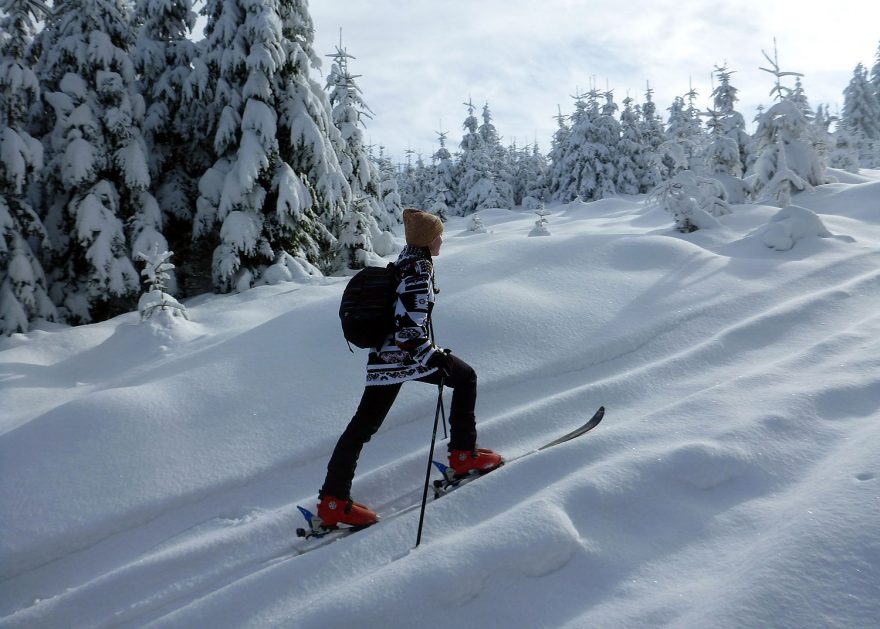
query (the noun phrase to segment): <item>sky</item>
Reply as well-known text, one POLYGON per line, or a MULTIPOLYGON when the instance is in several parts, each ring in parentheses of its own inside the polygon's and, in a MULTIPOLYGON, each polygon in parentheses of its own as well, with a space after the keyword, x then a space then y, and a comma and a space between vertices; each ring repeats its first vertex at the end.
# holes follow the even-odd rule
POLYGON ((711 102, 713 67, 724 63, 735 72, 731 83, 740 90, 738 108, 750 125, 758 104, 769 104, 773 77, 758 67, 769 67, 761 50, 772 54, 775 37, 781 70, 804 73, 803 83, 811 105, 828 104, 833 112, 843 106, 842 94, 858 63, 873 67, 880 41, 880 3, 869 0, 841 0, 805 10, 799 0, 683 2, 679 0, 582 1, 566 0, 443 0, 315 0, 309 4, 315 28, 315 50, 322 58, 322 85, 331 62, 329 58, 342 37, 343 46, 355 57, 349 67, 375 117, 367 121, 366 138, 400 162, 408 149, 420 153, 427 161, 438 146, 437 131, 448 132, 447 147, 456 151, 467 112, 464 103, 471 98, 479 113, 487 101, 503 143, 531 144, 536 141, 544 153, 548 152, 559 109, 566 115, 573 111, 573 94, 591 88, 612 89, 618 105, 628 95, 643 103, 647 82, 654 91, 653 100, 664 115, 675 96, 687 93, 692 85, 698 93, 696 105, 704 110, 711 102))

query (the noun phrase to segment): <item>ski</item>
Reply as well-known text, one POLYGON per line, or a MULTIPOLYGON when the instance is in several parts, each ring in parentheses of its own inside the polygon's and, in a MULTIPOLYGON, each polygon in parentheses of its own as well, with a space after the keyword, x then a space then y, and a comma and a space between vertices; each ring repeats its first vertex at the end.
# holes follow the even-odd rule
MULTIPOLYGON (((498 467, 482 472, 476 472, 463 476, 457 476, 449 466, 437 461, 432 462, 443 478, 433 481, 433 487, 435 499, 440 497, 498 468, 498 467)), ((572 440, 587 433, 598 425, 603 419, 606 410, 602 405, 588 421, 581 426, 564 435, 545 444, 536 449, 502 462, 502 466, 525 457, 572 440)))
POLYGON ((604 406, 600 406, 591 418, 584 424, 580 427, 538 448, 536 451, 540 451, 571 440, 588 432, 597 426, 603 419, 605 412, 604 406))
MULTIPOLYGON (((589 432, 601 422, 605 413, 605 409, 602 405, 589 420, 579 427, 539 447, 504 461, 501 466, 481 472, 476 472, 463 476, 456 476, 450 467, 438 461, 432 461, 441 475, 441 479, 433 481, 434 496, 435 500, 505 465, 539 452, 572 440, 589 432)), ((298 509, 306 521, 307 527, 295 529, 298 538, 321 540, 303 553, 369 527, 376 523, 365 526, 356 527, 340 526, 325 527, 318 516, 298 505, 298 509)), ((392 513, 388 517, 396 517, 417 509, 421 503, 415 503, 392 513)))

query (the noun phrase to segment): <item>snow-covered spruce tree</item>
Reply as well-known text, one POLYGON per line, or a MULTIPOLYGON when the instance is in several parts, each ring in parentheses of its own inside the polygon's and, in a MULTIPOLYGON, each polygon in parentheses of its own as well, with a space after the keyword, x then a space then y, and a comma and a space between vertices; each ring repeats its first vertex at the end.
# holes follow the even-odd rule
POLYGON ((526 156, 526 152, 518 147, 515 138, 513 143, 505 148, 509 180, 512 198, 512 203, 511 207, 521 205, 524 194, 526 182, 523 176, 524 161, 526 156))
POLYGON ((520 167, 517 177, 522 179, 523 183, 522 197, 520 203, 524 209, 536 209, 540 207, 547 195, 547 158, 542 154, 537 142, 523 149, 520 160, 520 167))
POLYGON ((619 108, 613 100, 613 91, 609 90, 604 93, 605 102, 601 107, 600 113, 595 119, 595 140, 599 153, 599 169, 597 175, 597 183, 596 198, 604 198, 616 195, 617 166, 620 137, 621 133, 620 125, 615 116, 619 108))
POLYGON ((39 246, 49 246, 46 231, 27 194, 27 182, 36 180, 42 167, 43 146, 26 131, 28 106, 40 98, 39 82, 31 66, 28 51, 37 21, 48 13, 48 8, 39 0, 0 0, 0 30, 3 34, 0 38, 0 335, 29 331, 31 322, 38 319, 54 320, 57 312, 48 295, 45 274, 38 258, 39 246))
POLYGON ((856 141, 852 138, 850 132, 845 126, 839 124, 832 136, 833 145, 830 150, 829 163, 832 168, 842 169, 852 173, 858 173, 860 168, 859 151, 856 141))
MULTIPOLYGON (((198 191, 197 186, 198 178, 212 163, 204 142, 196 142, 195 135, 200 126, 199 112, 191 106, 190 82, 191 68, 198 51, 190 38, 196 19, 191 0, 138 0, 135 22, 139 28, 132 56, 146 105, 143 127, 144 138, 148 147, 148 163, 153 184, 153 192, 161 210, 169 245, 184 262, 194 255, 191 251, 193 216, 198 191)), ((184 263, 181 275, 173 274, 171 282, 179 283, 185 294, 200 292, 210 289, 210 283, 197 280, 191 266, 184 263)))
POLYGON ((488 159, 492 178, 495 184, 500 201, 498 207, 505 207, 509 208, 514 206, 512 178, 513 178, 512 169, 507 150, 501 145, 501 140, 493 123, 488 103, 483 106, 482 115, 483 123, 479 126, 478 131, 483 141, 483 146, 488 159))
POLYGON ((384 153, 384 146, 379 146, 379 156, 372 156, 379 172, 380 181, 379 194, 389 219, 389 225, 382 225, 383 229, 390 229, 392 224, 401 224, 403 207, 399 189, 396 170, 393 163, 384 153))
POLYGON ((880 103, 868 78, 868 73, 862 64, 858 64, 854 70, 853 77, 844 91, 844 103, 841 115, 840 125, 846 129, 851 140, 858 151, 860 167, 873 168, 880 158, 877 153, 880 148, 880 103))
POLYGON ((873 91, 879 103, 880 103, 880 44, 878 44, 878 48, 875 57, 875 62, 872 68, 870 78, 873 91))
POLYGON ((656 105, 652 100, 653 91, 648 83, 645 94, 645 102, 638 107, 641 112, 639 123, 640 135, 643 139, 644 153, 643 161, 644 165, 639 184, 640 193, 645 193, 656 187, 662 181, 661 164, 659 149, 666 141, 666 137, 662 120, 656 113, 656 105))
POLYGON ((478 213, 473 213, 468 225, 468 230, 475 233, 488 233, 483 223, 481 218, 478 213))
POLYGON ((212 270, 215 287, 220 291, 243 290, 259 280, 270 264, 286 266, 296 259, 304 269, 319 261, 326 270, 332 268, 331 251, 334 240, 330 230, 340 229, 344 209, 351 200, 351 190, 337 160, 343 144, 339 131, 333 126, 328 98, 308 73, 321 65, 312 48, 313 28, 305 0, 210 0, 204 10, 208 19, 196 69, 207 75, 197 79, 213 140, 214 165, 201 177, 193 237, 214 242, 212 270))
MULTIPOLYGON (((825 174, 813 144, 808 122, 797 105, 785 99, 772 106, 762 117, 756 132, 757 158, 750 172, 750 186, 758 198, 767 198, 768 193, 763 190, 773 182, 778 186, 780 181, 789 181, 794 187, 791 192, 802 190, 825 182, 825 174), (775 176, 784 171, 791 171, 797 177, 792 177, 786 172, 781 179, 775 176)), ((778 197, 779 193, 774 190, 771 197, 778 197)))
POLYGON ((812 121, 815 115, 810 105, 800 76, 795 76, 795 86, 791 92, 790 99, 801 111, 808 120, 812 121))
POLYGON ((825 183, 826 176, 814 146, 811 125, 798 102, 791 99, 793 90, 782 84, 782 78, 788 76, 799 76, 799 73, 780 71, 776 54, 772 58, 765 52, 765 58, 770 62, 772 69, 760 68, 776 76, 776 83, 770 94, 778 101, 759 117, 755 138, 757 157, 749 172, 750 187, 757 197, 767 200, 779 199, 785 197, 778 187, 788 185, 792 187, 789 193, 825 183))
MULTIPOLYGON (((371 159, 363 138, 364 118, 371 118, 371 110, 363 99, 361 91, 349 69, 349 60, 356 58, 345 50, 340 43, 332 55, 333 63, 327 81, 327 86, 334 124, 341 134, 343 145, 339 158, 341 168, 351 188, 354 201, 346 210, 346 215, 343 219, 343 232, 337 235, 337 267, 362 268, 367 262, 363 252, 375 251, 378 244, 383 241, 381 225, 388 225, 387 212, 380 198, 380 180, 378 168, 371 159), (367 230, 364 234, 365 238, 356 238, 354 248, 349 245, 351 232, 361 221, 360 217, 349 217, 350 212, 362 213, 367 230)), ((381 247, 378 255, 386 255, 392 252, 381 247)))
POLYGON ((522 206, 526 209, 536 209, 544 195, 544 172, 546 168, 546 163, 540 153, 536 152, 537 146, 527 146, 521 149, 515 142, 507 148, 507 159, 510 170, 514 206, 522 206))
POLYGON ((644 160, 645 141, 641 134, 638 116, 639 112, 633 105, 633 99, 628 96, 623 101, 624 108, 621 113, 620 128, 620 138, 617 145, 615 165, 616 169, 615 187, 621 194, 639 194, 642 172, 645 167, 644 160))
POLYGON ((551 166, 551 175, 557 192, 552 199, 564 203, 568 203, 578 198, 586 201, 598 198, 600 180, 603 176, 604 170, 603 160, 607 154, 607 148, 598 142, 599 134, 595 121, 599 118, 598 91, 592 90, 585 101, 583 93, 574 95, 575 103, 575 111, 571 117, 571 124, 558 158, 551 166))
POLYGON ((725 121, 722 114, 715 110, 709 110, 704 114, 708 117, 707 124, 710 138, 704 149, 704 154, 706 174, 720 182, 725 188, 730 201, 736 203, 745 203, 748 195, 748 188, 741 176, 743 172, 743 167, 740 161, 740 152, 736 140, 725 134, 725 121))
MULTIPOLYGON (((744 118, 735 108, 738 97, 738 89, 731 84, 731 78, 735 71, 729 70, 726 65, 716 66, 714 72, 720 82, 712 92, 713 104, 713 109, 717 114, 720 124, 718 131, 722 137, 729 138, 735 142, 738 152, 739 170, 731 160, 729 174, 738 177, 742 176, 749 162, 752 140, 746 130, 744 118)), ((715 138, 715 133, 713 129, 712 142, 715 138)))
POLYGON ((437 131, 439 147, 432 157, 435 163, 433 185, 432 211, 444 220, 448 217, 448 213, 456 206, 455 190, 456 188, 455 169, 451 154, 446 147, 447 132, 437 131))
POLYGON ((594 200, 615 194, 614 177, 613 152, 619 139, 619 125, 613 117, 613 112, 618 108, 612 101, 610 110, 606 113, 607 98, 605 105, 600 105, 601 90, 594 88, 588 92, 587 105, 587 122, 583 134, 587 139, 583 154, 582 184, 586 182, 586 186, 582 185, 578 195, 584 200, 594 200))
POLYGON ((43 204, 52 247, 52 283, 50 294, 63 317, 74 323, 105 319, 135 307, 140 284, 132 260, 133 252, 167 248, 158 204, 149 191, 151 183, 147 162, 147 151, 141 132, 145 101, 138 92, 130 51, 135 39, 129 21, 129 4, 121 0, 59 0, 47 22, 39 68, 51 131, 44 140, 46 152, 43 204))
POLYGON ((398 184, 402 203, 408 207, 424 208, 431 203, 434 189, 433 180, 434 176, 433 168, 427 166, 419 152, 409 149, 406 152, 406 162, 400 166, 398 173, 398 184), (415 163, 412 162, 415 157, 415 163))
POLYGON ((791 197, 792 191, 798 191, 811 188, 810 184, 801 178, 799 174, 788 166, 787 153, 781 145, 777 151, 778 161, 773 177, 759 190, 758 202, 770 204, 783 208, 791 204, 791 197))
POLYGON ((185 319, 189 319, 186 309, 179 301, 165 291, 169 290, 168 284, 172 279, 172 274, 175 267, 169 260, 173 253, 169 251, 160 252, 157 246, 150 253, 138 252, 136 258, 144 262, 144 268, 141 273, 147 286, 147 291, 140 296, 138 307, 142 321, 148 320, 158 313, 164 313, 171 317, 181 317, 185 319))
POLYGON ((703 136, 697 112, 693 106, 693 98, 695 93, 692 89, 687 95, 689 101, 686 105, 684 97, 676 97, 668 109, 669 115, 666 132, 669 143, 678 146, 667 148, 661 162, 664 168, 663 177, 670 178, 682 170, 690 170, 698 172, 702 169, 701 154, 703 136), (680 153, 684 155, 684 160, 674 157, 680 153))
POLYGON ((551 234, 548 227, 549 221, 545 218, 551 213, 542 206, 537 210, 535 212, 539 217, 535 224, 535 225, 529 233, 529 237, 542 236, 550 236, 551 234))
POLYGON ((461 154, 457 166, 459 187, 457 193, 459 214, 466 215, 480 209, 498 207, 504 207, 504 199, 497 187, 492 168, 490 155, 483 139, 478 130, 478 121, 474 114, 475 108, 471 101, 464 103, 469 113, 463 124, 464 134, 460 144, 461 154))
POLYGON ((375 222, 369 212, 369 204, 367 200, 362 198, 357 198, 350 205, 344 215, 335 246, 336 255, 335 266, 340 269, 344 268, 359 269, 369 265, 370 260, 373 249, 371 232, 375 222))
POLYGON ((811 136, 813 139, 813 143, 822 168, 826 169, 829 165, 834 145, 833 137, 830 131, 830 125, 835 122, 837 118, 829 114, 826 106, 820 104, 817 108, 812 123, 811 136))
POLYGON ((671 179, 661 184, 650 193, 647 202, 657 204, 673 216, 677 230, 683 233, 689 233, 702 228, 708 228, 718 225, 715 218, 732 212, 726 201, 726 193, 724 187, 715 179, 700 176, 688 169, 678 173, 671 179))
POLYGON ((551 147, 548 157, 548 164, 546 173, 545 186, 548 197, 555 200, 561 200, 567 195, 569 190, 573 186, 574 172, 563 170, 562 165, 565 161, 568 145, 567 139, 571 131, 567 121, 567 117, 561 111, 561 106, 558 106, 558 114, 554 117, 557 121, 557 129, 553 136, 551 147))
MULTIPOLYGON (((350 198, 351 191, 340 168, 336 156, 342 151, 343 139, 332 123, 328 99, 318 83, 310 77, 310 70, 320 70, 320 62, 313 49, 314 31, 307 0, 277 0, 281 19, 284 42, 287 47, 286 64, 278 74, 283 96, 278 105, 279 123, 283 131, 281 135, 281 155, 296 173, 301 175, 312 189, 315 197, 315 209, 318 219, 325 225, 332 225, 341 215, 350 198)), ((306 249, 302 248, 291 252, 298 254, 306 249)), ((297 231, 304 231, 304 223, 297 231)))

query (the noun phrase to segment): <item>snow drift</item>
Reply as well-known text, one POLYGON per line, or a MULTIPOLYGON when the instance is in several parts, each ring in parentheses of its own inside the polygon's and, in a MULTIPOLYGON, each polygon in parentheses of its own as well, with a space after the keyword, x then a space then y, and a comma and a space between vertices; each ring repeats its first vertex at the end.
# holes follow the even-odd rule
POLYGON ((436 262, 440 288, 435 322, 438 341, 475 366, 480 378, 478 421, 481 444, 515 456, 578 424, 601 403, 609 409, 604 423, 587 437, 511 464, 429 506, 423 545, 413 552, 417 513, 389 517, 419 497, 436 389, 411 382, 360 460, 354 495, 386 515, 386 522, 313 552, 292 533, 301 524, 296 504, 313 505, 334 442, 355 408, 363 380, 363 356, 348 353, 335 317, 344 279, 312 276, 231 296, 204 296, 185 303, 191 320, 175 319, 172 325, 141 324, 137 313, 79 328, 50 327, 0 340, 0 611, 2 626, 254 626, 323 627, 328 624, 386 627, 477 625, 523 627, 693 626, 869 627, 880 617, 880 358, 880 172, 867 181, 826 185, 795 197, 797 215, 847 238, 806 238, 787 251, 772 250, 756 237, 779 209, 740 204, 713 229, 679 234, 664 211, 630 196, 549 208, 546 238, 529 238, 534 212, 480 211, 485 234, 468 230, 468 219, 450 219, 443 253, 436 262))

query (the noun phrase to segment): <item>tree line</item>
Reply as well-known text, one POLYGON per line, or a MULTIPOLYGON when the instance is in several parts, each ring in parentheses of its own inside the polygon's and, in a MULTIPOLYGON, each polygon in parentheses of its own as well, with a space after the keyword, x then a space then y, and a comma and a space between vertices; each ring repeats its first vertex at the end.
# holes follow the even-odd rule
MULTIPOLYGON (((56 0, 50 9, 42 0, 0 0, 0 333, 26 332, 38 319, 76 324, 106 319, 137 307, 142 261, 175 258, 166 288, 181 299, 208 291, 228 292, 305 276, 338 273, 364 266, 395 250, 392 235, 404 205, 418 205, 444 216, 468 214, 485 207, 538 207, 540 203, 648 192, 685 169, 746 181, 749 195, 770 184, 783 159, 794 172, 802 171, 800 150, 789 155, 786 142, 796 135, 816 153, 820 174, 825 164, 851 169, 877 165, 880 119, 880 68, 857 70, 835 133, 827 111, 810 112, 801 88, 783 89, 752 137, 745 133, 728 69, 719 67, 713 112, 698 112, 691 97, 676 99, 665 124, 657 114, 649 90, 642 105, 625 98, 620 110, 611 92, 575 94, 575 112, 562 116, 546 157, 536 145, 503 147, 486 104, 479 121, 474 103, 468 101, 462 139, 452 154, 444 132, 431 159, 401 166, 364 144, 363 128, 372 114, 349 67, 353 56, 339 43, 322 86, 317 79, 321 63, 314 47, 314 29, 306 0, 208 0, 200 11, 206 20, 203 40, 192 41, 196 17, 191 0, 56 0)), ((825 175, 804 179, 815 186, 825 175)))

